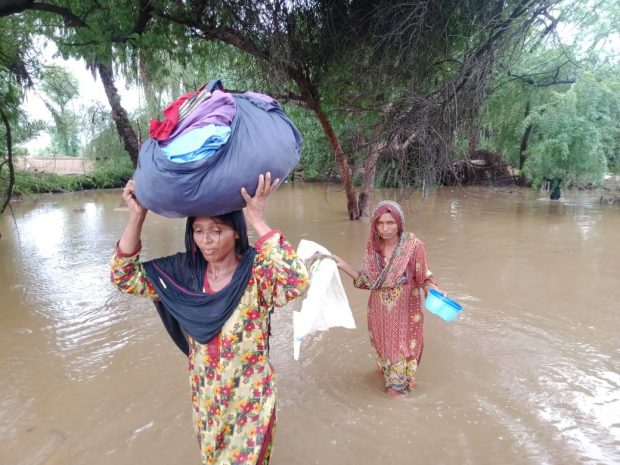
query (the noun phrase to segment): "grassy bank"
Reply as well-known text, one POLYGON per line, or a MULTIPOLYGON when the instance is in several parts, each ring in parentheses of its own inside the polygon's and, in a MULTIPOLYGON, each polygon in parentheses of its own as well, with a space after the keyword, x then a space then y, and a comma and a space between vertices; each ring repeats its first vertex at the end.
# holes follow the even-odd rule
MULTIPOLYGON (((90 189, 100 189, 118 187, 124 186, 128 179, 132 176, 134 169, 131 163, 115 164, 97 167, 90 175, 60 175, 48 173, 28 172, 16 172, 13 194, 14 198, 33 194, 76 191, 90 189)), ((5 187, 8 183, 8 174, 4 171, 0 176, 0 187, 5 187)))

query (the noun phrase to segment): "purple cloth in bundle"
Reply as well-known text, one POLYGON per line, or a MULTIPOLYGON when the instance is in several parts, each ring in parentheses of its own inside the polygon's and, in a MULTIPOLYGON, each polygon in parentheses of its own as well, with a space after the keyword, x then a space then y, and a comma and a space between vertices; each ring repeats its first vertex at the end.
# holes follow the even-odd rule
POLYGON ((159 142, 160 146, 164 147, 177 137, 194 129, 203 127, 212 124, 230 126, 236 113, 236 107, 233 96, 220 90, 214 90, 209 98, 204 101, 178 124, 168 139, 159 142))

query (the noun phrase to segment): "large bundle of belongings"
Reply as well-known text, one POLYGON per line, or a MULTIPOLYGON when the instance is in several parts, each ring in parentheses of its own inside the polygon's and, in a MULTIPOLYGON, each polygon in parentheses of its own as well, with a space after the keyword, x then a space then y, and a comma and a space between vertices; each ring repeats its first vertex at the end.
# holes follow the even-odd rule
POLYGON ((291 120, 285 115, 277 101, 266 95, 253 92, 227 93, 219 80, 213 80, 194 92, 182 95, 163 111, 164 121, 150 121, 150 138, 141 146, 137 168, 134 177, 136 184, 136 196, 143 206, 154 212, 167 217, 212 216, 228 213, 246 206, 239 190, 244 185, 250 195, 254 195, 259 173, 272 172, 272 178, 285 179, 299 162, 301 147, 301 135, 291 120))

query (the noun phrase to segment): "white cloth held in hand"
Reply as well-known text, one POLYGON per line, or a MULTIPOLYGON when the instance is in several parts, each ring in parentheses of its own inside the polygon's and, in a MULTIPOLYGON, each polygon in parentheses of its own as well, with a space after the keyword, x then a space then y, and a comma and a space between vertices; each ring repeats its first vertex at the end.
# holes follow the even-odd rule
MULTIPOLYGON (((347 297, 343 287, 337 265, 334 260, 326 258, 316 260, 308 271, 311 276, 310 285, 301 305, 301 311, 293 311, 294 347, 294 359, 298 361, 301 342, 307 335, 316 331, 325 331, 333 327, 342 327, 350 329, 356 329, 355 323, 347 297)), ((327 255, 331 255, 329 251, 320 245, 312 241, 302 239, 298 247, 297 254, 299 258, 305 261, 311 257, 317 252, 327 255)))

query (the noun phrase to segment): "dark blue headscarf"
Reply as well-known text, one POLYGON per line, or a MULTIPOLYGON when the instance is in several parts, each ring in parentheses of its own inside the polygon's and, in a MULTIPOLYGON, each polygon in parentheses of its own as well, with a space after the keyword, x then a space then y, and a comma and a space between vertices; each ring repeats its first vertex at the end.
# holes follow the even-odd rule
POLYGON ((188 334, 201 344, 207 343, 217 334, 236 308, 250 280, 256 250, 249 246, 246 223, 242 210, 215 217, 219 221, 232 227, 238 234, 235 244, 235 251, 240 257, 240 262, 228 285, 217 293, 209 294, 203 292, 204 278, 208 264, 194 241, 192 227, 196 217, 189 217, 186 224, 185 240, 186 252, 145 262, 144 266, 147 277, 153 284, 160 300, 154 302, 166 329, 181 351, 189 356, 188 334))

